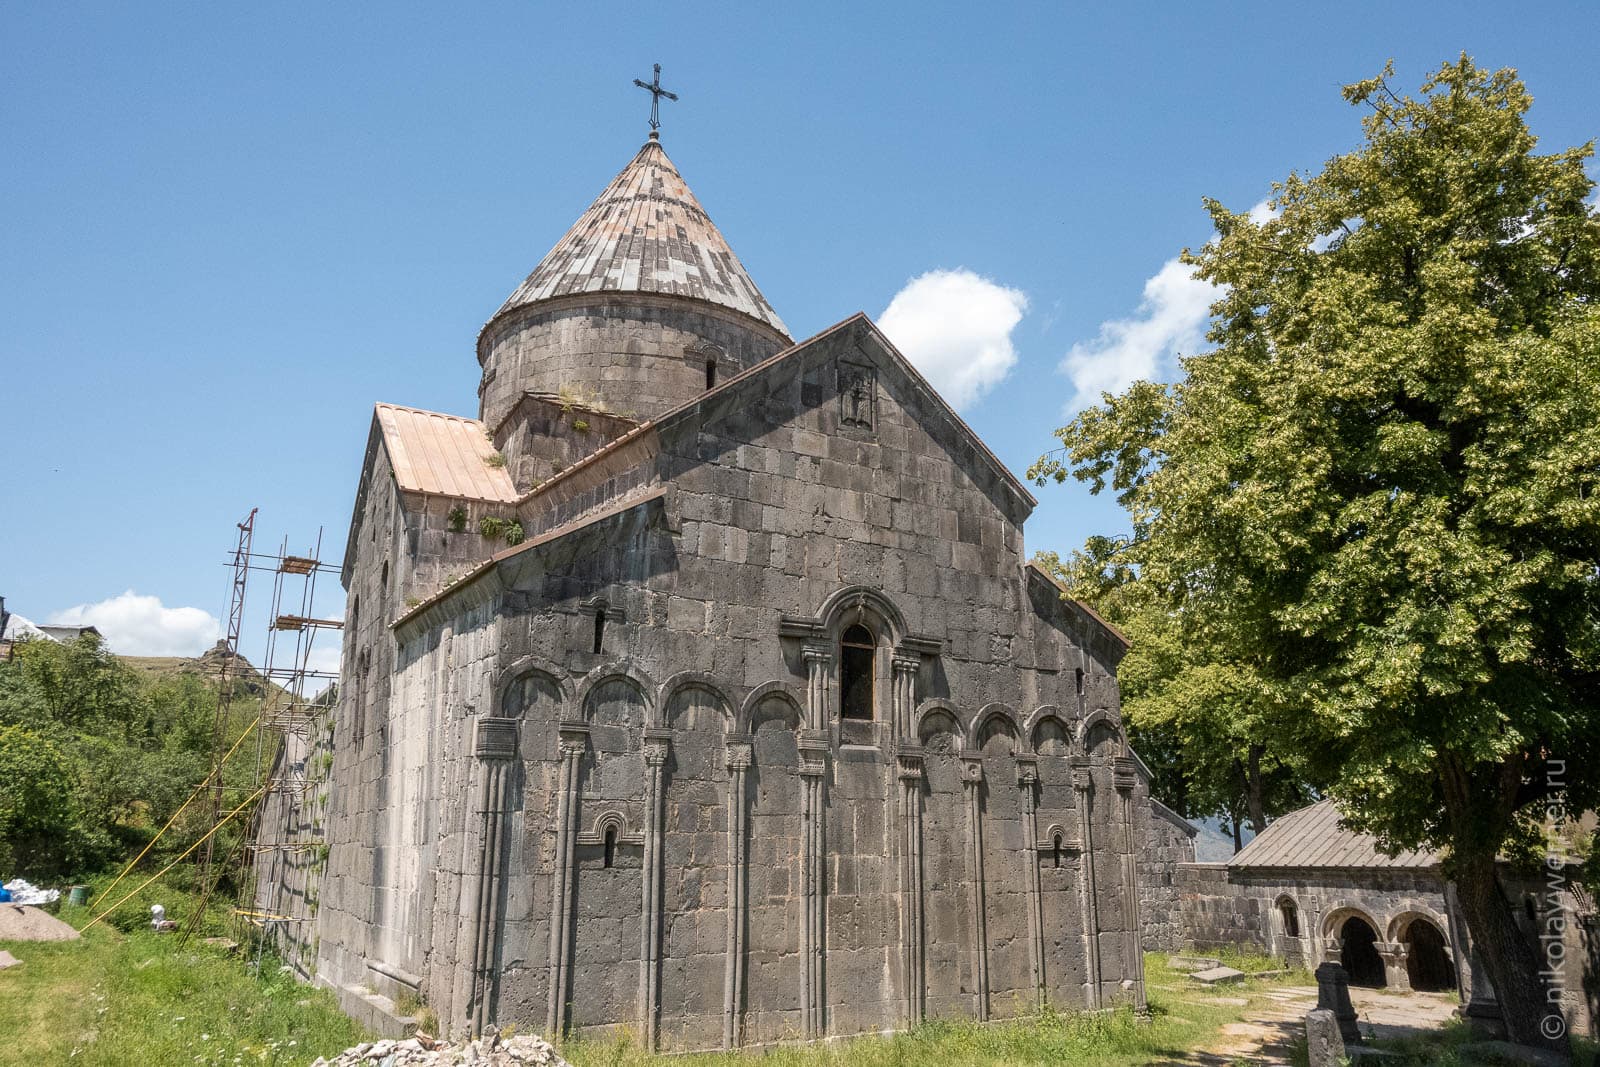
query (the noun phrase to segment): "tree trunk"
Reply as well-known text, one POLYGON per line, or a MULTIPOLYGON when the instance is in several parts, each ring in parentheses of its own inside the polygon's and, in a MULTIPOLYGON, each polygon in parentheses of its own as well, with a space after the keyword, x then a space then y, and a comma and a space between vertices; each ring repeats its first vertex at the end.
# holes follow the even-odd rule
POLYGON ((1569 1051, 1564 1020, 1551 1032, 1550 1014, 1560 1018, 1558 1005, 1546 1005, 1540 975, 1541 966, 1534 946, 1518 927, 1512 908, 1501 888, 1496 857, 1510 830, 1518 804, 1518 793, 1524 778, 1525 753, 1513 753, 1496 766, 1476 768, 1453 753, 1444 753, 1440 770, 1449 853, 1444 872, 1456 885, 1459 905, 1477 956, 1492 984, 1510 1039, 1519 1044, 1569 1051))
POLYGON ((1252 834, 1259 835, 1266 829, 1266 819, 1264 805, 1264 788, 1261 764, 1265 749, 1263 745, 1251 745, 1248 754, 1248 763, 1245 771, 1246 779, 1246 800, 1252 834))
POLYGON ((1559 1005, 1546 1004, 1539 976, 1541 966, 1532 945, 1518 927, 1499 883, 1494 856, 1460 857, 1451 865, 1461 910, 1473 942, 1473 946, 1493 986, 1510 1038, 1518 1044, 1568 1051, 1564 1022, 1555 1041, 1541 1025, 1548 1015, 1560 1016, 1559 1005))

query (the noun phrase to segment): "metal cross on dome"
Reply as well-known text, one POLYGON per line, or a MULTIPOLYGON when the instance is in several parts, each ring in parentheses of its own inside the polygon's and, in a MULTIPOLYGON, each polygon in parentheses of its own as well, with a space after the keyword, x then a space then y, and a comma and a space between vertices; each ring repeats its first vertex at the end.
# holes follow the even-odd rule
POLYGON ((660 78, 661 66, 658 62, 654 67, 654 75, 651 84, 638 79, 633 80, 635 85, 648 91, 652 94, 652 108, 649 123, 653 133, 659 130, 659 104, 662 96, 677 102, 678 96, 674 93, 664 89, 660 86, 660 78))

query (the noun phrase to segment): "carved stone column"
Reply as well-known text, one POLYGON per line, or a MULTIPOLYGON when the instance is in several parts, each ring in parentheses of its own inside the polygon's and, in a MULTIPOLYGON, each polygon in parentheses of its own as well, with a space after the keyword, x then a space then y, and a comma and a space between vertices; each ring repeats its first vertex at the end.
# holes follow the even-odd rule
POLYGON ((1086 1006, 1091 1010, 1101 1008, 1101 970, 1097 895, 1094 858, 1093 811, 1094 786, 1087 758, 1074 755, 1071 759, 1073 785, 1077 800, 1083 849, 1081 868, 1082 907, 1086 969, 1086 1006))
POLYGON ((724 1048, 736 1048, 741 1039, 740 1013, 744 997, 745 935, 748 908, 747 837, 748 811, 746 799, 746 775, 752 760, 752 744, 748 736, 730 735, 726 743, 726 764, 729 772, 728 817, 728 926, 727 930, 724 1011, 724 1048))
POLYGON ((808 686, 804 728, 811 731, 821 731, 827 728, 831 709, 829 677, 832 659, 829 649, 824 646, 807 644, 802 652, 807 669, 808 686))
POLYGON ((1032 756, 1018 755, 1017 760, 1018 784, 1021 792, 1026 886, 1028 909, 1031 975, 1036 1007, 1043 1007, 1045 1000, 1044 954, 1044 934, 1039 866, 1038 839, 1036 812, 1037 763, 1032 756))
POLYGON ((1409 992, 1411 988, 1407 964, 1408 950, 1406 944, 1395 942, 1376 942, 1375 947, 1384 965, 1386 976, 1386 987, 1390 990, 1409 992))
POLYGON ((902 817, 901 920, 903 936, 903 969, 905 976, 904 1010, 908 1025, 916 1025, 924 1018, 926 1006, 925 935, 923 916, 924 887, 922 861, 922 811, 923 751, 919 745, 905 744, 897 755, 902 817))
POLYGON ((824 786, 829 745, 827 733, 817 731, 802 731, 798 740, 803 807, 802 814, 802 895, 804 907, 802 950, 805 961, 802 997, 802 1025, 805 1038, 821 1037, 825 1030, 825 867, 824 786))
POLYGON ((479 852, 477 857, 476 892, 472 915, 471 980, 467 1011, 469 1031, 474 1035, 481 1034, 489 1022, 497 985, 498 932, 504 871, 501 861, 507 827, 509 781, 517 752, 517 723, 516 719, 483 717, 477 721, 474 754, 479 762, 479 852))
POLYGON ((555 846, 552 875, 552 896, 550 918, 549 981, 546 1034, 560 1034, 564 1024, 564 1007, 567 1001, 570 976, 569 958, 573 876, 573 853, 578 812, 577 796, 581 759, 586 749, 589 731, 588 723, 568 721, 558 725, 560 758, 555 846))
POLYGON ((981 810, 981 793, 983 774, 982 755, 974 750, 961 753, 962 779, 967 809, 972 880, 972 920, 974 985, 977 1015, 982 1022, 988 1020, 990 999, 986 911, 986 888, 981 810))
POLYGON ((921 656, 913 653, 896 652, 892 658, 892 695, 893 737, 916 743, 915 725, 912 721, 916 705, 916 680, 921 664, 921 656))
POLYGON ((1138 889, 1138 842, 1133 806, 1134 789, 1136 780, 1134 761, 1127 757, 1118 757, 1114 764, 1114 786, 1119 796, 1119 812, 1122 832, 1121 881, 1124 914, 1127 927, 1125 942, 1123 976, 1133 984, 1135 1010, 1142 1013, 1148 1010, 1145 988, 1141 934, 1142 927, 1138 889))
POLYGON ((646 1050, 653 1053, 657 1044, 661 934, 662 832, 663 815, 664 769, 669 754, 671 731, 660 727, 644 729, 644 752, 647 773, 642 892, 640 974, 640 1027, 646 1050))

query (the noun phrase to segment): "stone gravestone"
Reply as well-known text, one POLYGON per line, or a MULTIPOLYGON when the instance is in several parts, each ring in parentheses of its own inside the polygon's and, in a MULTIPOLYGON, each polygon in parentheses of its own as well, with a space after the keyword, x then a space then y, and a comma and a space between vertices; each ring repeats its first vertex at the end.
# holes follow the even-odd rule
POLYGON ((1320 1008, 1308 1013, 1305 1020, 1307 1033, 1308 1067, 1340 1067, 1341 1060, 1347 1055, 1338 1020, 1332 1011, 1320 1008))
POLYGON ((1317 1009, 1330 1011, 1336 1020, 1341 1038, 1348 1044, 1361 1044, 1362 1039, 1357 1023, 1357 1015, 1350 998, 1348 976, 1342 965, 1334 962, 1325 962, 1317 967, 1315 974, 1318 985, 1318 998, 1317 1009))

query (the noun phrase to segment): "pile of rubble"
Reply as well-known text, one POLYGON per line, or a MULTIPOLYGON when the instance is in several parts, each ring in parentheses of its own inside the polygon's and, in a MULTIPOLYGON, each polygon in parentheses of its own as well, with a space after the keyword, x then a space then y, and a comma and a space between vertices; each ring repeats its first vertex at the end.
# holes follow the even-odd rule
POLYGON ((572 1067, 545 1041, 536 1035, 518 1035, 506 1038, 493 1034, 459 1045, 434 1040, 420 1032, 411 1038, 400 1040, 382 1040, 352 1047, 332 1059, 318 1058, 310 1067, 405 1067, 409 1065, 456 1065, 475 1064, 484 1067, 510 1067, 527 1064, 542 1067, 572 1067))

